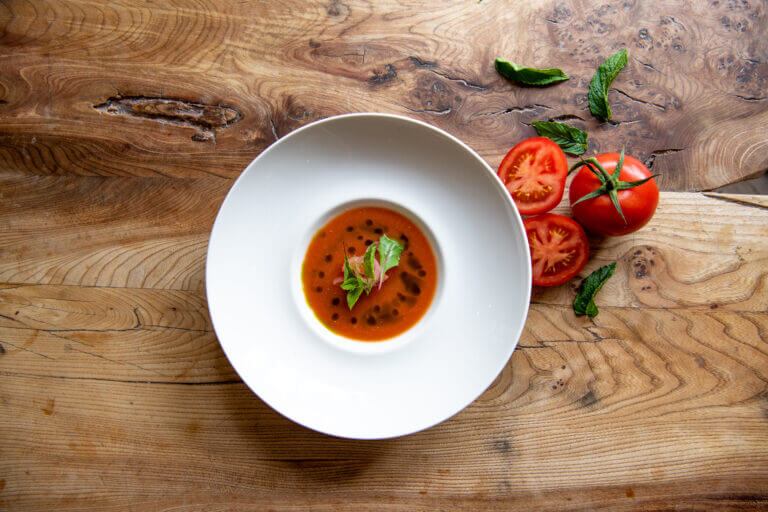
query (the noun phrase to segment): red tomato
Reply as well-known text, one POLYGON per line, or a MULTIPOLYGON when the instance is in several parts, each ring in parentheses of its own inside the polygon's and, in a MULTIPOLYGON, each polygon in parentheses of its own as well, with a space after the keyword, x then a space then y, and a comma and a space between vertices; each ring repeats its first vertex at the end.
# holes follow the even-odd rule
MULTIPOLYGON (((574 204, 577 200, 599 188, 603 183, 585 165, 580 170, 571 183, 569 197, 574 218, 589 231, 606 236, 616 236, 631 233, 643 227, 652 217, 657 207, 659 196, 659 190, 653 179, 635 187, 617 191, 618 200, 626 221, 621 216, 611 200, 609 193, 574 204)), ((630 156, 625 156, 619 176, 619 182, 631 182, 643 180, 652 176, 647 168, 638 160, 630 156)), ((597 156, 597 160, 609 174, 613 173, 619 159, 619 153, 608 153, 597 156)))
POLYGON ((553 286, 561 284, 571 279, 583 268, 587 261, 589 254, 589 244, 583 228, 575 221, 567 217, 557 214, 548 213, 527 219, 524 223, 531 253, 533 272, 533 284, 541 286, 553 286))
POLYGON ((498 171, 498 175, 510 193, 521 215, 533 215, 549 211, 559 203, 563 195, 568 168, 566 157, 563 151, 555 142, 543 137, 536 137, 527 139, 519 143, 510 150, 502 161, 498 171))

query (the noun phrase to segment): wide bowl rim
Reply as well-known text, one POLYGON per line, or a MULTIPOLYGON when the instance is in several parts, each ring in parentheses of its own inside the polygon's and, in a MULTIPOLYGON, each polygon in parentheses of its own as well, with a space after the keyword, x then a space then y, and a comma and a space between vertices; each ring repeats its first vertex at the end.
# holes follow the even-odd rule
POLYGON ((261 400, 279 414, 306 428, 330 436, 347 439, 366 440, 389 439, 414 434, 433 427, 453 417, 477 400, 499 376, 505 367, 518 344, 523 331, 529 310, 532 291, 532 271, 530 253, 523 220, 509 193, 497 174, 477 152, 461 140, 444 130, 423 121, 406 116, 397 114, 374 112, 359 112, 331 116, 311 122, 294 130, 277 140, 261 152, 249 163, 235 180, 219 208, 210 233, 205 262, 205 294, 211 323, 219 345, 236 373, 247 387, 261 400), (378 119, 392 119, 421 126, 447 139, 472 156, 488 174, 510 206, 525 248, 523 252, 525 260, 523 267, 525 274, 521 278, 521 283, 529 283, 525 286, 521 321, 514 335, 514 340, 504 357, 500 358, 493 376, 483 388, 474 397, 428 424, 401 432, 396 432, 389 435, 352 435, 339 433, 309 425, 294 415, 283 410, 263 397, 248 383, 248 379, 241 374, 222 341, 216 325, 214 301, 209 288, 213 235, 216 231, 222 212, 241 185, 246 175, 267 155, 276 151, 290 139, 307 130, 314 129, 321 125, 328 124, 351 118, 367 118, 378 119))

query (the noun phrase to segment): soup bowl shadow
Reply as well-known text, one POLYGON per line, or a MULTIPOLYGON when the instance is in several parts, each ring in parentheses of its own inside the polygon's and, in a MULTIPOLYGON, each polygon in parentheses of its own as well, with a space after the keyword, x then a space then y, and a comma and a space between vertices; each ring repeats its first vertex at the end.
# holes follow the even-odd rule
MULTIPOLYGON (((284 474, 280 477, 293 485, 332 485, 352 486, 358 476, 362 475, 377 459, 386 456, 398 439, 361 440, 336 437, 321 433, 302 426, 277 413, 258 397, 243 383, 237 387, 236 392, 227 395, 224 407, 230 414, 229 428, 219 434, 236 440, 237 456, 242 457, 246 467, 277 470, 284 474)), ((227 450, 222 456, 233 455, 227 450)))

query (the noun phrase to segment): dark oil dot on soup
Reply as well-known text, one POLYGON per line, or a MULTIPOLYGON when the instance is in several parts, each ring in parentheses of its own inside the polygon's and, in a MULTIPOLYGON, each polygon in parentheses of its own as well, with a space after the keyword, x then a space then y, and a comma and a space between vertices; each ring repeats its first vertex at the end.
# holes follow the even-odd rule
POLYGON ((302 267, 302 283, 306 301, 319 321, 334 333, 360 341, 381 341, 401 334, 417 323, 430 307, 437 285, 437 263, 428 239, 414 223, 400 213, 385 208, 363 207, 345 211, 335 217, 320 229, 309 244, 302 267), (349 258, 363 255, 370 244, 378 240, 384 234, 408 247, 401 256, 399 265, 387 272, 387 279, 379 290, 377 286, 368 296, 364 292, 351 311, 347 306, 346 293, 339 285, 343 276, 344 246, 349 258))

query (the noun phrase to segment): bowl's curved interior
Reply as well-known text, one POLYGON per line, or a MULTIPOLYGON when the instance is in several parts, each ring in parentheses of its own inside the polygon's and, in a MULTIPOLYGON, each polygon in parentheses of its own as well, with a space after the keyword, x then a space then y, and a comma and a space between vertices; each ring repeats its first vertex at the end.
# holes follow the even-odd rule
POLYGON ((530 259, 521 219, 500 181, 482 159, 455 138, 424 123, 397 116, 378 114, 356 114, 331 118, 308 125, 283 138, 254 160, 234 185, 220 209, 210 240, 206 271, 206 283, 210 313, 219 341, 239 376, 269 405, 294 421, 321 432, 352 438, 381 438, 407 434, 433 425, 460 411, 488 387, 506 363, 522 331, 530 297, 530 259), (439 293, 425 318, 404 336, 409 343, 397 339, 370 344, 337 339, 311 316, 301 294, 297 268, 319 219, 338 206, 362 199, 391 203, 411 212, 429 228, 441 256, 439 293), (344 350, 344 343, 361 346, 361 350, 344 350))

